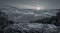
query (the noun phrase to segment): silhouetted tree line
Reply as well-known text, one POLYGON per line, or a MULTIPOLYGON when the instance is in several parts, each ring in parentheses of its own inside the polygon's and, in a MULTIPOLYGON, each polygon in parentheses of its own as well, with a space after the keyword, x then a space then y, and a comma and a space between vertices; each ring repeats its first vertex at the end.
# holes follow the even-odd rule
POLYGON ((57 16, 53 16, 50 18, 45 18, 40 20, 40 19, 34 21, 30 21, 30 23, 38 23, 49 24, 53 24, 57 26, 60 26, 60 12, 59 12, 55 15, 57 16))
POLYGON ((7 16, 4 12, 0 11, 0 33, 4 33, 3 32, 5 28, 5 27, 10 26, 8 25, 15 23, 13 21, 9 21, 8 18, 8 14, 7 16))

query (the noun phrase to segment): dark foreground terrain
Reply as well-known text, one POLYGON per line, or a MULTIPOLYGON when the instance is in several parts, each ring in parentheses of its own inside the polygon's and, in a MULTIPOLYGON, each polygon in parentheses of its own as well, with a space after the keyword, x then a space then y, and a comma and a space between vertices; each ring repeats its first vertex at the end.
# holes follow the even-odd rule
MULTIPOLYGON (((60 12, 59 12, 56 14, 57 16, 53 16, 51 18, 45 18, 40 20, 39 19, 34 21, 30 21, 30 23, 18 23, 11 20, 10 21, 8 15, 5 14, 4 12, 0 11, 0 33, 60 33, 60 12)), ((59 10, 60 11, 60 10, 59 10)))

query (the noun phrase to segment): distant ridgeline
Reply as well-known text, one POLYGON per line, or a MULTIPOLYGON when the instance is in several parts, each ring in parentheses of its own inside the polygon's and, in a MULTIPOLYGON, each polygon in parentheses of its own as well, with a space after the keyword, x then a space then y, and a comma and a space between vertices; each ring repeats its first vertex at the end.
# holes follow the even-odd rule
MULTIPOLYGON (((30 21, 30 23, 39 23, 48 24, 52 24, 58 26, 60 26, 60 13, 60 9, 55 9, 58 11, 59 11, 56 15, 57 16, 53 16, 49 18, 44 18, 40 20, 40 19, 34 21, 30 21)), ((53 8, 53 10, 54 10, 54 9, 53 8)))

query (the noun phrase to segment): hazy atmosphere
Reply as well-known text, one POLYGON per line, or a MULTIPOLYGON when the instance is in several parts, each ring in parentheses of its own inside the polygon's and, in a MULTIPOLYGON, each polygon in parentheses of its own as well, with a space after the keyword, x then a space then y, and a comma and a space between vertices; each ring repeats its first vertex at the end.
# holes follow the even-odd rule
POLYGON ((0 6, 9 5, 16 7, 26 9, 24 8, 29 9, 36 9, 38 7, 45 9, 59 9, 60 7, 60 0, 0 0, 0 6))
POLYGON ((60 0, 0 0, 0 33, 60 33, 60 0))

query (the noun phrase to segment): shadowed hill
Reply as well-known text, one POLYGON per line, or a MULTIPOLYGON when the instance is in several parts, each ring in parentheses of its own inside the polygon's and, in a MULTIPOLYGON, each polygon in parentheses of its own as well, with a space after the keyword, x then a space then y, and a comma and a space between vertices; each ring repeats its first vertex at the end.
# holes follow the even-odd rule
POLYGON ((8 14, 7 16, 4 12, 0 11, 0 33, 4 33, 3 32, 5 28, 6 27, 10 24, 14 23, 12 22, 14 21, 9 21, 8 18, 8 14))
MULTIPOLYGON (((44 18, 40 20, 40 19, 34 21, 30 21, 30 23, 38 23, 49 24, 53 24, 57 26, 60 26, 60 12, 59 12, 55 15, 57 16, 53 16, 49 18, 44 18)), ((60 9, 57 10, 60 11, 60 9)))

